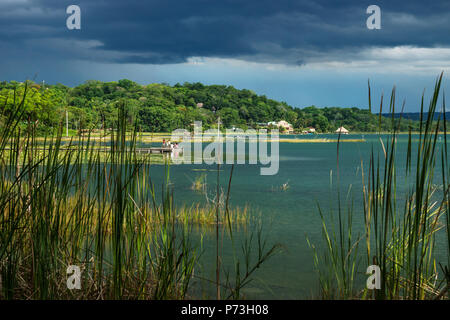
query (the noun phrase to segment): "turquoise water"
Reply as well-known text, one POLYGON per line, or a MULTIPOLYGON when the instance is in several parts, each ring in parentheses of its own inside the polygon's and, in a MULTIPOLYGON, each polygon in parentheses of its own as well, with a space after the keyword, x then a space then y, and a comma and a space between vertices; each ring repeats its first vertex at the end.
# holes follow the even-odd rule
MULTIPOLYGON (((259 172, 260 165, 236 165, 233 176, 230 202, 232 206, 250 206, 254 212, 261 214, 268 244, 279 243, 283 245, 283 251, 261 266, 255 274, 254 279, 243 292, 250 299, 294 299, 315 297, 318 293, 318 281, 313 265, 313 254, 306 241, 306 235, 315 244, 321 244, 321 223, 318 211, 318 203, 328 214, 331 208, 337 209, 336 199, 339 188, 344 205, 346 198, 353 200, 356 229, 363 229, 361 161, 367 170, 372 149, 376 155, 383 156, 379 135, 347 135, 342 139, 358 139, 365 138, 366 142, 342 142, 339 147, 339 180, 337 164, 337 143, 280 143, 280 165, 278 174, 271 176, 261 176, 259 172), (278 187, 287 182, 290 187, 285 191, 280 191, 278 187)), ((192 182, 196 176, 206 173, 208 186, 211 193, 215 192, 217 175, 216 166, 202 165, 174 165, 169 169, 175 198, 179 204, 205 201, 205 196, 190 189, 192 182)), ((215 279, 215 235, 205 232, 202 263, 196 270, 196 274, 211 280, 215 279)), ((398 141, 397 157, 399 161, 397 167, 400 196, 409 187, 401 181, 404 176, 408 135, 399 135, 398 141)), ((226 235, 221 250, 224 268, 232 271, 233 251, 226 235)), ((226 193, 231 165, 222 165, 220 175, 221 184, 226 193)), ((197 282, 197 286, 204 296, 214 297, 213 287, 206 282, 197 282)), ((154 166, 153 176, 162 177, 164 171, 162 166, 154 166)), ((310 139, 324 138, 337 139, 336 135, 307 136, 310 139)), ((237 231, 237 243, 245 237, 245 231, 237 231)), ((386 141, 386 136, 380 137, 386 141)))

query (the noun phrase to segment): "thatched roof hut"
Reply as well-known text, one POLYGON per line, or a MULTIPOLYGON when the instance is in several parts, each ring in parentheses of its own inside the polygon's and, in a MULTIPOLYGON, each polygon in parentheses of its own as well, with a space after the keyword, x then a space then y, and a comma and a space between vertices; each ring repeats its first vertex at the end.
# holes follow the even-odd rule
POLYGON ((342 134, 349 134, 349 132, 346 128, 342 127, 339 127, 335 132, 339 134, 339 133, 342 134))

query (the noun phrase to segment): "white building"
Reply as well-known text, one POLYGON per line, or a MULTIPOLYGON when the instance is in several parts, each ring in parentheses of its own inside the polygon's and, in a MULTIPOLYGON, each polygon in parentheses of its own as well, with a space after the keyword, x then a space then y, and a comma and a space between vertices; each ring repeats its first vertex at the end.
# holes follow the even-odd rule
POLYGON ((339 127, 335 132, 339 134, 339 133, 342 134, 349 134, 349 132, 346 128, 342 127, 339 127))

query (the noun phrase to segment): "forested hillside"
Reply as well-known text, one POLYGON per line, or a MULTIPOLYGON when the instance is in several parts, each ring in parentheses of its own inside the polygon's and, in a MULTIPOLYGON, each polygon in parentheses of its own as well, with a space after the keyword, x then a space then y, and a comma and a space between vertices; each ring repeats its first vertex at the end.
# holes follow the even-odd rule
MULTIPOLYGON (((112 128, 117 114, 117 105, 122 104, 126 107, 130 123, 137 123, 141 131, 160 132, 168 132, 178 128, 188 128, 194 120, 202 120, 204 128, 214 127, 219 116, 225 129, 234 126, 243 128, 252 127, 256 128, 263 122, 285 120, 293 124, 295 129, 299 131, 308 127, 314 127, 319 132, 333 132, 341 125, 353 132, 376 132, 381 121, 382 131, 389 128, 389 119, 370 113, 367 109, 330 107, 324 108, 309 107, 303 108, 294 108, 286 103, 273 100, 245 89, 241 91, 231 86, 217 85, 204 85, 200 83, 187 83, 174 85, 160 84, 141 85, 126 79, 116 82, 89 81, 73 88, 62 85, 47 85, 35 83, 0 82, 0 106, 3 116, 11 111, 14 99, 23 99, 25 86, 28 90, 24 102, 26 110, 25 118, 36 122, 40 131, 51 131, 63 120, 68 112, 69 126, 73 130, 112 128)), ((418 122, 406 120, 402 122, 401 131, 407 131, 409 127, 418 128, 418 122)))

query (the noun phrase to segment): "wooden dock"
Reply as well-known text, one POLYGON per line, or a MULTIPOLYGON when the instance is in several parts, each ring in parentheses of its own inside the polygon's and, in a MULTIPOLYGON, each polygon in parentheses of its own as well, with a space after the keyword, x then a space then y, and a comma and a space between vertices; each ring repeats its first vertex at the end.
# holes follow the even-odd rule
POLYGON ((136 148, 136 152, 138 153, 142 153, 159 154, 170 153, 174 150, 172 148, 168 147, 155 147, 151 148, 136 148))

